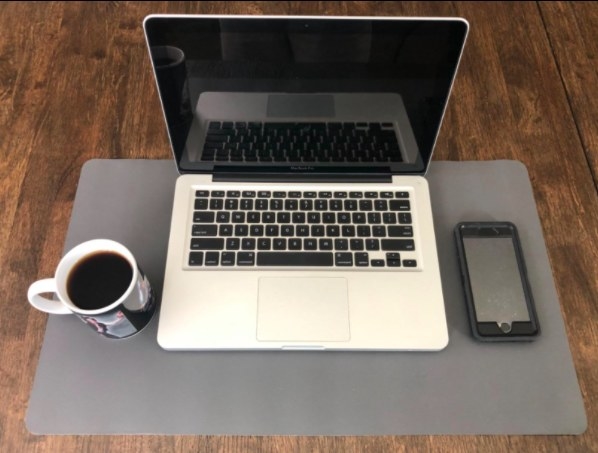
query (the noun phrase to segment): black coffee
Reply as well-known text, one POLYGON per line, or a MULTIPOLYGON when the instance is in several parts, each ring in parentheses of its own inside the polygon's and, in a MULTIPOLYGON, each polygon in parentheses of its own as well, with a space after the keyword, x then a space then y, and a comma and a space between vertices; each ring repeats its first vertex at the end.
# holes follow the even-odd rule
POLYGON ((79 308, 85 310, 95 310, 108 306, 120 298, 130 286, 133 275, 133 270, 128 260, 114 252, 98 252, 84 258, 73 267, 67 279, 67 290, 70 300, 79 308))

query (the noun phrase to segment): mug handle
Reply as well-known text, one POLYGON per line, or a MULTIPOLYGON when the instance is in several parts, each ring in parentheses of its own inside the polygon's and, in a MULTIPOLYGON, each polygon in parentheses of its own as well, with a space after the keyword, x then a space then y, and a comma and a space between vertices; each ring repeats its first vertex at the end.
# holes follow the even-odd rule
POLYGON ((50 278, 48 279, 43 279, 35 282, 29 287, 28 294, 28 300, 32 306, 41 311, 53 314, 71 314, 72 312, 61 301, 49 299, 41 296, 42 293, 57 293, 55 279, 50 278))

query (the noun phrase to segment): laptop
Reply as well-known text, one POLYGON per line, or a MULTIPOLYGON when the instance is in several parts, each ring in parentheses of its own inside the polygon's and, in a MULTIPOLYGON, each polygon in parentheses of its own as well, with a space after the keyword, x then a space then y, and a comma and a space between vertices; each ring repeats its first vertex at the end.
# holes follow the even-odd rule
POLYGON ((166 350, 357 350, 438 351, 449 342, 428 185, 425 178, 467 34, 468 22, 457 18, 211 16, 151 15, 144 19, 144 30, 173 154, 179 172, 174 197, 157 338, 159 345, 166 350))

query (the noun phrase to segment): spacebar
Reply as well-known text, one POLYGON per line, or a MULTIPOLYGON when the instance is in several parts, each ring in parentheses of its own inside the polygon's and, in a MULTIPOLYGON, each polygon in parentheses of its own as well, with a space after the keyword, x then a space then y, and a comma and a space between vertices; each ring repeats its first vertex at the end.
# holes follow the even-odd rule
POLYGON ((257 252, 257 266, 332 266, 334 261, 333 253, 329 252, 257 252))

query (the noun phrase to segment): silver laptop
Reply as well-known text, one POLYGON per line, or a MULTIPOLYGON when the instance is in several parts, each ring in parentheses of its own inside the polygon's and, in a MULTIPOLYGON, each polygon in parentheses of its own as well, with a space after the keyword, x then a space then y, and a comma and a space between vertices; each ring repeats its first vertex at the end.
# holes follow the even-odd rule
POLYGON ((145 18, 144 30, 179 177, 176 184, 158 330, 158 344, 168 350, 441 350, 449 341, 426 174, 468 30, 464 19, 406 18, 215 16, 186 16, 156 15, 145 18))

